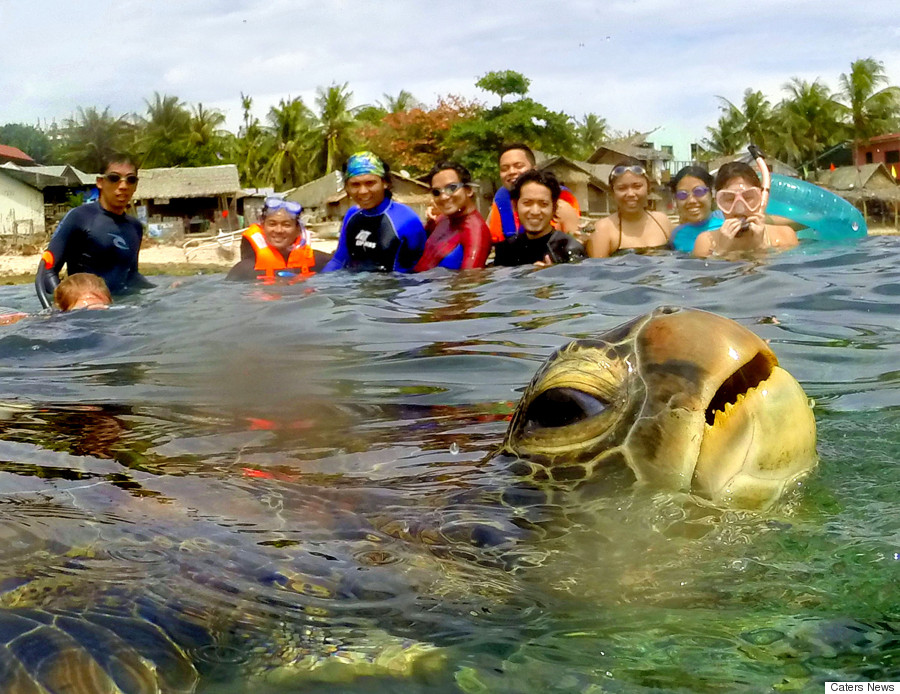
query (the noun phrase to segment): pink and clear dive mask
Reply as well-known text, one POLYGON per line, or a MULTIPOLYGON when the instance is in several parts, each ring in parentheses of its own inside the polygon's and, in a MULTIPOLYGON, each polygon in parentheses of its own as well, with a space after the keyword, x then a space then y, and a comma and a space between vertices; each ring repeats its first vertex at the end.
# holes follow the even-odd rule
POLYGON ((721 190, 716 193, 716 201, 719 208, 726 214, 731 214, 739 201, 743 204, 748 214, 756 213, 762 206, 762 190, 756 187, 753 187, 742 190, 735 190, 727 189, 721 190))

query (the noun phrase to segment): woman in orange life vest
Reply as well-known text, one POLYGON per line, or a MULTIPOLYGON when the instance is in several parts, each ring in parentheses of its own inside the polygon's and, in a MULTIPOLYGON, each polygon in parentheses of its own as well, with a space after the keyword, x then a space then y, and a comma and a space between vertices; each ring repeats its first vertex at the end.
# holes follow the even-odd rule
POLYGON ((329 260, 326 254, 313 251, 305 228, 300 218, 302 205, 273 196, 266 199, 261 214, 261 224, 254 224, 244 231, 241 243, 241 260, 229 271, 226 280, 250 280, 261 279, 269 283, 275 282, 278 277, 293 281, 308 278, 329 260))

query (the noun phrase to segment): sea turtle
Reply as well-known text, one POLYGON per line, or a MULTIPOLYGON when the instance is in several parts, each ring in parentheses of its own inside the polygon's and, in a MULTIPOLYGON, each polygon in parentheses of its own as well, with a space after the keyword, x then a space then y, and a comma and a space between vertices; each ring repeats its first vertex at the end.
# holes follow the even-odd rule
POLYGON ((806 394, 761 338, 734 321, 705 311, 663 307, 589 340, 576 340, 557 351, 538 371, 519 402, 500 451, 528 462, 517 467, 524 476, 547 486, 595 480, 613 467, 630 469, 638 483, 656 488, 688 491, 721 507, 766 508, 817 466, 815 422, 806 394))
MULTIPOLYGON (((459 491, 442 497, 446 507, 412 504, 401 512, 402 495, 369 498, 370 507, 350 489, 345 505, 336 489, 323 514, 328 528, 340 512, 349 514, 353 540, 343 545, 336 536, 327 553, 283 550, 272 562, 273 548, 247 547, 226 527, 200 573, 183 532, 172 532, 173 547, 164 552, 168 562, 185 564, 160 600, 147 595, 142 584, 121 583, 112 587, 61 585, 58 575, 44 580, 39 565, 0 588, 0 678, 18 692, 66 691, 75 694, 104 691, 193 691, 199 681, 197 653, 216 648, 234 648, 250 660, 237 669, 249 680, 257 673, 301 679, 308 673, 340 677, 361 674, 405 675, 440 661, 439 648, 400 629, 395 636, 374 622, 352 631, 317 608, 319 592, 358 601, 366 589, 357 582, 367 575, 381 581, 369 566, 360 572, 355 564, 386 547, 411 555, 396 567, 415 593, 465 605, 481 585, 497 585, 504 592, 503 577, 529 564, 529 531, 545 520, 541 494, 553 490, 592 492, 592 483, 612 469, 629 470, 640 484, 687 491, 721 506, 765 506, 815 467, 815 423, 805 394, 760 338, 733 321, 703 311, 661 308, 589 340, 578 340, 560 349, 541 367, 522 397, 502 443, 473 473, 488 479, 469 496, 458 479, 459 491), (256 603, 277 608, 278 624, 204 602, 203 596, 235 595, 260 584, 256 603), (217 590, 190 597, 197 582, 212 582, 217 590), (228 584, 228 575, 252 579, 228 584), (528 510, 540 507, 535 526, 528 510)), ((313 509, 315 494, 304 500, 305 484, 285 484, 282 513, 295 524, 303 508, 313 509)), ((389 581, 393 565, 387 561, 379 570, 389 581)), ((197 524, 185 519, 186 534, 197 532, 197 524)))

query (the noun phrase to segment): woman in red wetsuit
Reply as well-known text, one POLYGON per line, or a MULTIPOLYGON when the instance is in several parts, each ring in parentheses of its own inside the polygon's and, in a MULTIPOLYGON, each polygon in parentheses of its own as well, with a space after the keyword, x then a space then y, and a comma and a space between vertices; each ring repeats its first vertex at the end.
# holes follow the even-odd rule
POLYGON ((432 231, 426 243, 423 255, 413 269, 418 273, 439 266, 454 270, 484 267, 491 248, 490 232, 484 220, 476 208, 470 174, 466 168, 455 162, 444 162, 435 166, 429 175, 435 206, 439 214, 434 221, 432 231))

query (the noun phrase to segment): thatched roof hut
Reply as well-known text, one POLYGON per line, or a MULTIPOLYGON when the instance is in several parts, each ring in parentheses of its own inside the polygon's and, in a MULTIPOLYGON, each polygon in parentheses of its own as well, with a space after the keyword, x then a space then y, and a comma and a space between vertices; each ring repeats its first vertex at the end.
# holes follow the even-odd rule
POLYGON ((139 174, 139 182, 134 196, 135 200, 147 201, 168 200, 192 198, 217 198, 221 196, 236 196, 241 189, 237 167, 233 164, 216 166, 181 168, 158 168, 140 169, 139 174))
POLYGON ((207 167, 159 168, 140 169, 139 180, 133 202, 139 207, 139 216, 143 216, 140 208, 145 208, 147 222, 159 222, 179 220, 187 231, 204 232, 214 228, 229 230, 236 228, 237 207, 236 202, 241 193, 238 169, 234 164, 207 167))

